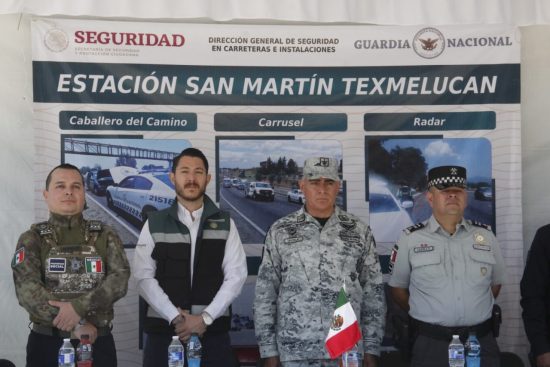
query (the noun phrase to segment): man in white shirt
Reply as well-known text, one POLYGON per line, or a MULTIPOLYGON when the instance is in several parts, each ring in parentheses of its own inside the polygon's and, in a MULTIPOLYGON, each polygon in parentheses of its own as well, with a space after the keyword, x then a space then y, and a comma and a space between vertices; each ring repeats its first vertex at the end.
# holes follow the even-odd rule
POLYGON ((150 213, 142 229, 136 248, 132 272, 137 282, 138 291, 148 304, 143 326, 147 335, 144 348, 144 367, 167 366, 167 348, 173 335, 178 335, 181 341, 186 342, 192 334, 199 334, 203 346, 201 367, 226 367, 232 365, 233 358, 228 331, 230 327, 230 304, 240 293, 247 276, 246 256, 236 227, 228 213, 221 211, 204 192, 212 176, 208 172, 208 161, 202 152, 195 148, 187 148, 174 158, 170 178, 176 189, 176 202, 170 207, 158 212, 150 213))

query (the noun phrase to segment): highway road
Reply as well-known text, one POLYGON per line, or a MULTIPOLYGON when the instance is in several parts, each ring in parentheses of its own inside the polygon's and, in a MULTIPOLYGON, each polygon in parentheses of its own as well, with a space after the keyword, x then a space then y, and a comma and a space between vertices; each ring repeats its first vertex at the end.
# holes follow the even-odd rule
POLYGON ((242 242, 245 243, 259 244, 264 242, 265 235, 273 222, 286 215, 299 209, 302 205, 295 203, 288 202, 286 190, 275 190, 275 199, 273 202, 260 200, 256 201, 250 198, 246 198, 244 194, 244 190, 239 190, 235 187, 231 188, 226 188, 220 187, 220 207, 224 210, 229 211, 237 226, 242 242))
POLYGON ((140 228, 135 225, 137 224, 130 221, 127 216, 124 216, 119 213, 113 211, 107 207, 106 197, 96 195, 88 191, 86 194, 86 202, 88 207, 84 212, 85 218, 99 220, 115 229, 125 246, 134 246, 139 236, 140 228))

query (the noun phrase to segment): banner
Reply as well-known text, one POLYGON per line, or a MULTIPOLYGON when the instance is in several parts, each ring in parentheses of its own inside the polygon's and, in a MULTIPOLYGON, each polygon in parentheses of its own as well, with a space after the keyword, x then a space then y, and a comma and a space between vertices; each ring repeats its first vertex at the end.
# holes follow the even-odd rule
MULTIPOLYGON (((288 26, 152 23, 35 19, 32 26, 34 111, 36 134, 36 185, 37 221, 48 217, 40 192, 49 169, 63 161, 77 165, 85 176, 88 208, 84 215, 113 225, 125 243, 130 259, 146 213, 168 207, 176 197, 168 175, 171 159, 189 145, 201 149, 209 159, 212 179, 206 193, 234 217, 248 257, 249 279, 233 307, 232 342, 243 345, 255 344, 251 305, 264 236, 274 220, 300 208, 305 200, 297 185, 306 157, 329 156, 339 160, 343 186, 336 203, 371 224, 381 262, 387 280, 390 252, 403 228, 427 219, 431 212, 424 195, 427 169, 439 165, 460 164, 468 169, 468 218, 490 224, 498 237, 508 267, 522 266, 520 86, 520 46, 518 29, 506 26, 474 26, 468 27, 288 26)), ((141 363, 135 352, 138 344, 137 294, 133 283, 126 298, 118 303, 114 330, 120 357, 130 365, 141 363)), ((519 274, 509 274, 510 291, 501 296, 513 315, 519 315, 519 274)), ((516 323, 504 324, 501 345, 513 345, 521 332, 516 323)), ((392 347, 390 323, 384 345, 392 347)))

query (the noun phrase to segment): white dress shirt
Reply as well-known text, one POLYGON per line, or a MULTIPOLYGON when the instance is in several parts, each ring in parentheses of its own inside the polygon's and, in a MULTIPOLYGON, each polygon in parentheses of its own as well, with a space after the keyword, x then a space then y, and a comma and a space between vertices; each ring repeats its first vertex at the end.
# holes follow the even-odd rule
MULTIPOLYGON (((176 306, 170 301, 168 296, 159 285, 155 278, 156 262, 151 256, 155 245, 151 235, 147 221, 143 227, 136 246, 132 269, 132 273, 137 282, 138 292, 154 310, 170 323, 179 313, 176 306)), ((222 264, 224 275, 223 283, 210 304, 204 309, 214 320, 223 315, 235 298, 239 295, 247 277, 247 271, 246 256, 234 221, 230 218, 230 229, 225 248, 224 258, 222 264)), ((191 213, 178 202, 178 219, 189 229, 191 238, 191 280, 192 278, 196 240, 200 225, 200 220, 203 211, 203 207, 191 213)))

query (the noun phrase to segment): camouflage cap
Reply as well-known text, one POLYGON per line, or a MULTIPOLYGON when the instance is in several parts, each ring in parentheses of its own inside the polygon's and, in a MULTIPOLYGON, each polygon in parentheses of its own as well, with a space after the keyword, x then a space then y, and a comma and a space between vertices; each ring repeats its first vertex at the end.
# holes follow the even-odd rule
POLYGON ((451 187, 457 187, 465 189, 466 187, 466 168, 459 166, 440 166, 432 168, 428 172, 428 188, 435 187, 440 190, 451 187))
POLYGON ((339 181, 338 170, 338 162, 335 158, 316 157, 314 158, 310 158, 305 161, 303 171, 303 178, 309 180, 314 180, 322 178, 339 181))

